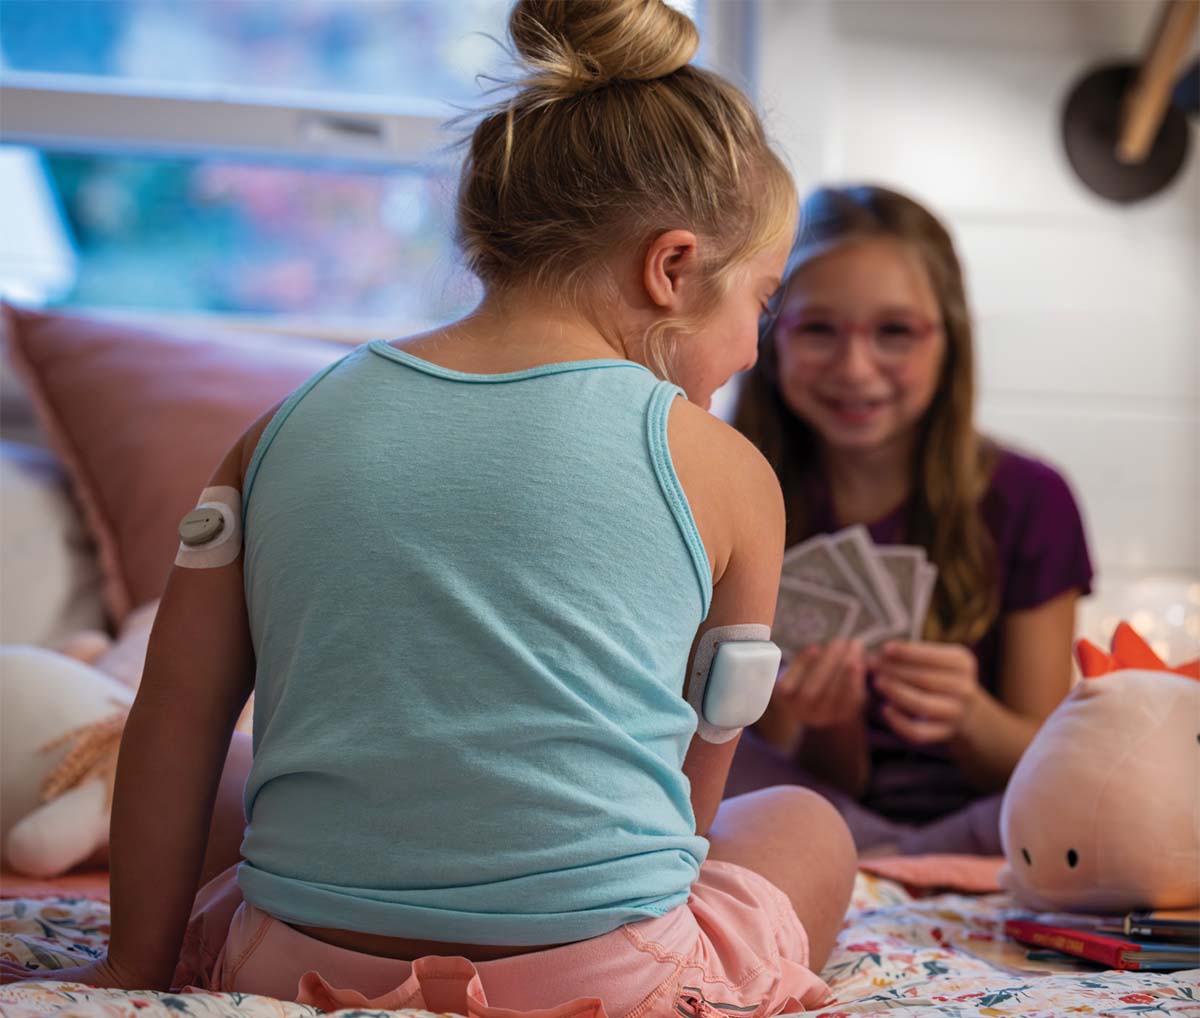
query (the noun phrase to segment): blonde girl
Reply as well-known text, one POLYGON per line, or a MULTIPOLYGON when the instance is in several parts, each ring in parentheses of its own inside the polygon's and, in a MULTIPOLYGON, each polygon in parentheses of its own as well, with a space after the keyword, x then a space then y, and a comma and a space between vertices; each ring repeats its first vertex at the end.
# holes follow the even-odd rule
POLYGON ((509 31, 528 73, 513 98, 481 119, 467 147, 458 200, 458 243, 487 295, 467 318, 416 338, 367 344, 316 377, 249 429, 209 482, 241 491, 245 548, 229 564, 173 571, 122 746, 112 824, 112 939, 106 959, 64 976, 104 985, 164 987, 175 981, 335 1006, 503 1009, 663 1018, 722 1009, 767 1015, 816 1005, 827 993, 819 977, 847 903, 855 865, 849 834, 833 807, 804 789, 770 790, 720 805, 734 742, 704 742, 682 689, 695 642, 713 627, 772 621, 784 536, 781 490, 769 466, 744 438, 705 411, 714 390, 756 358, 758 316, 779 283, 795 221, 794 187, 745 97, 724 80, 689 63, 699 42, 692 22, 659 0, 520 0, 509 31), (255 689, 253 758, 233 835, 209 827, 234 720, 255 689), (236 870, 209 882, 194 904, 198 880, 241 858, 236 870))

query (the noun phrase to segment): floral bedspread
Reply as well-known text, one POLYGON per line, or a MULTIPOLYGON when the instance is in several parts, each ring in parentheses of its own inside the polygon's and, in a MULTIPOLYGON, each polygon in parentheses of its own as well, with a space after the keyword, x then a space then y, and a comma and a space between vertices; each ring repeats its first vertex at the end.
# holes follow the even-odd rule
MULTIPOLYGON (((981 1015, 991 1018, 1069 1018, 1074 1015, 1109 1016, 1200 1016, 1200 969, 1163 975, 1055 967, 1027 960, 1025 949, 1003 938, 1002 923, 1011 902, 1003 895, 972 897, 944 894, 915 900, 897 884, 860 873, 851 909, 837 947, 822 974, 835 992, 835 1003, 804 1014, 824 1018, 952 1018, 981 1015)), ((229 994, 131 992, 99 990, 66 983, 36 982, 0 987, 0 1014, 7 1018, 113 1018, 190 1015, 205 1018, 305 1018, 320 1013, 309 1007, 260 997, 229 994)), ((0 900, 0 955, 34 970, 77 964, 102 952, 109 933, 109 915, 106 903, 76 898, 0 900)), ((357 1011, 356 1018, 390 1013, 357 1011)), ((390 1012, 418 1018, 427 1012, 390 1012)))

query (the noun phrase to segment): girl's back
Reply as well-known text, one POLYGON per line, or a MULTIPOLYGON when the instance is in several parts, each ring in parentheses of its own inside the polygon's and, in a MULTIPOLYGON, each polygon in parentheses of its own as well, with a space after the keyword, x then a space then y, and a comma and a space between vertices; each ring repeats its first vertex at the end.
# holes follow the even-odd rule
POLYGON ((667 451, 666 423, 677 389, 627 360, 574 360, 507 374, 468 374, 443 368, 379 341, 360 348, 286 403, 262 437, 246 477, 245 583, 256 656, 255 759, 246 790, 248 824, 240 882, 248 901, 299 923, 381 932, 411 927, 445 942, 548 944, 590 937, 684 901, 708 846, 695 833, 687 780, 680 770, 696 720, 680 693, 690 645, 711 599, 710 566, 667 451))

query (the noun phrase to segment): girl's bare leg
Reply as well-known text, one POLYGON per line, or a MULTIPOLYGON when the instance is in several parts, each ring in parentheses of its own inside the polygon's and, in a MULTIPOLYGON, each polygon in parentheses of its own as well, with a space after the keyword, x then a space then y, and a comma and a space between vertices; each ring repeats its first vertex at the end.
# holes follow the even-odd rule
POLYGON ((776 786, 724 800, 708 835, 711 846, 709 857, 739 864, 767 878, 788 896, 810 939, 809 967, 816 972, 823 967, 831 951, 848 907, 856 870, 856 851, 849 829, 836 809, 818 794, 797 786, 776 786))

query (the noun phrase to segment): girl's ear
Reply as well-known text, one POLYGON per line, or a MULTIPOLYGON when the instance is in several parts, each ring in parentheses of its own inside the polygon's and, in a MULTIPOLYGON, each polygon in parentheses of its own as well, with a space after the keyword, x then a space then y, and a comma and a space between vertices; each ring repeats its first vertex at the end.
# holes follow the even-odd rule
POLYGON ((662 310, 673 311, 678 310, 686 289, 698 267, 697 250, 697 238, 691 231, 676 229, 661 233, 651 241, 646 253, 643 266, 643 281, 648 295, 653 304, 662 310))

